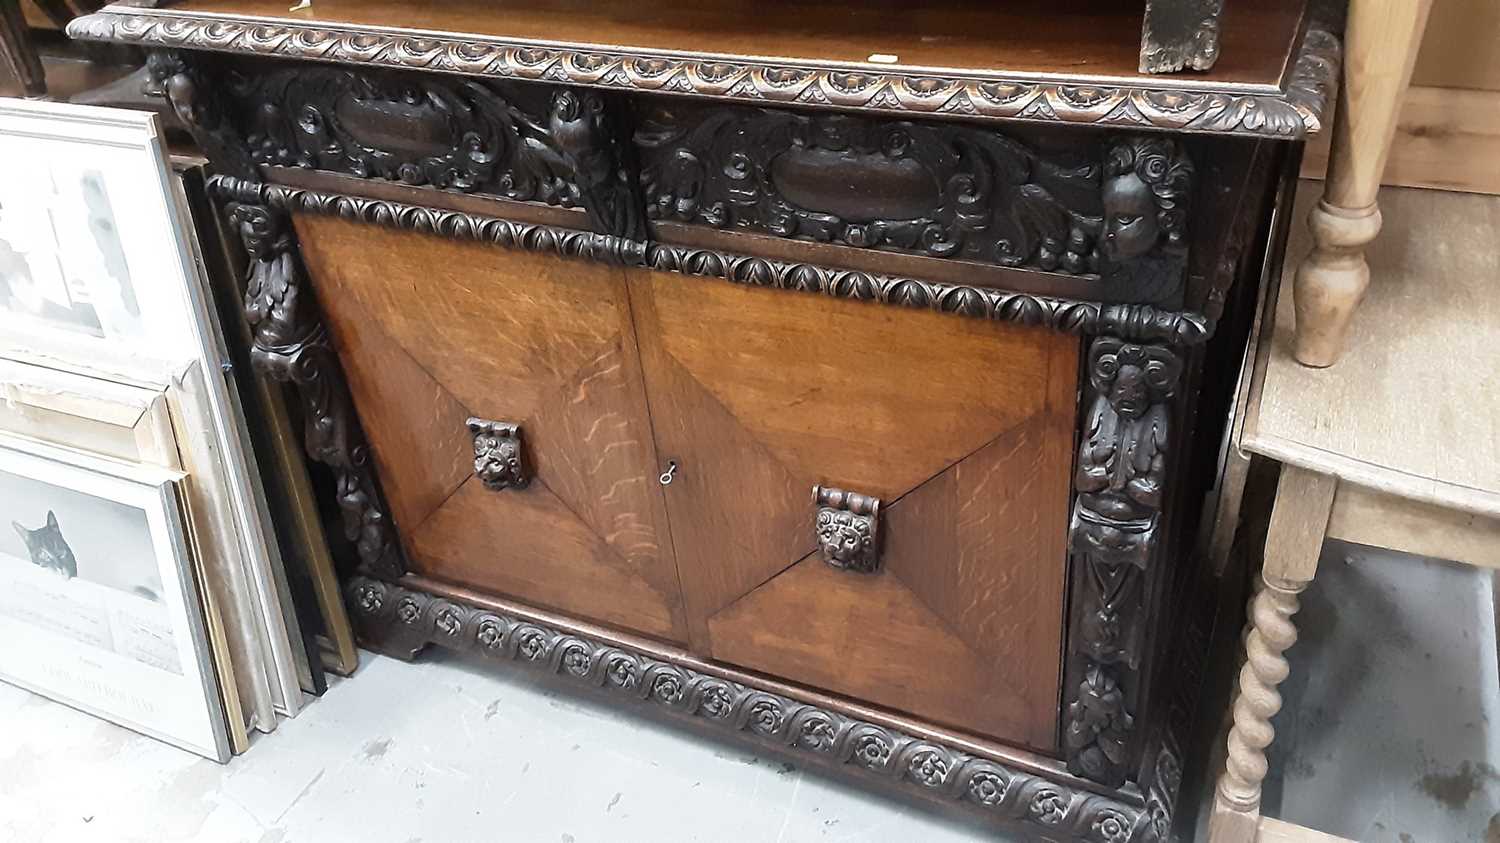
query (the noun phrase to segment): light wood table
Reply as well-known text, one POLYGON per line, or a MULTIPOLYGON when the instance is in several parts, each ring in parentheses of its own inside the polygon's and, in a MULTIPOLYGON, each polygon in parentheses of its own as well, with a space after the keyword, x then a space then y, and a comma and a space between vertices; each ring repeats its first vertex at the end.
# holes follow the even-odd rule
POLYGON ((1295 293, 1298 322, 1295 338, 1295 357, 1306 366, 1325 367, 1336 362, 1344 346, 1354 315, 1370 282, 1370 268, 1364 251, 1382 229, 1382 214, 1375 199, 1397 126, 1402 98, 1410 80, 1433 0, 1350 0, 1344 40, 1343 81, 1334 122, 1324 195, 1308 215, 1316 246, 1295 273, 1295 293))
MULTIPOLYGON (((1333 368, 1313 369, 1300 365, 1293 355, 1293 307, 1285 281, 1271 319, 1264 320, 1236 441, 1241 452, 1279 460, 1283 469, 1272 509, 1260 587, 1252 603, 1250 629, 1233 712, 1226 767, 1217 787, 1209 837, 1216 843, 1290 839, 1289 825, 1259 817, 1261 783, 1267 771, 1265 750, 1275 735, 1269 721, 1282 705, 1277 689, 1289 672, 1283 652, 1295 642, 1298 596, 1312 581, 1324 539, 1330 538, 1500 569, 1500 294, 1500 197, 1389 188, 1383 195, 1389 234, 1371 246, 1370 259, 1380 272, 1343 358, 1333 368)), ((1309 249, 1306 233, 1296 232, 1287 253, 1292 259, 1309 249)), ((1313 201, 1318 185, 1304 182, 1298 204, 1313 201)))

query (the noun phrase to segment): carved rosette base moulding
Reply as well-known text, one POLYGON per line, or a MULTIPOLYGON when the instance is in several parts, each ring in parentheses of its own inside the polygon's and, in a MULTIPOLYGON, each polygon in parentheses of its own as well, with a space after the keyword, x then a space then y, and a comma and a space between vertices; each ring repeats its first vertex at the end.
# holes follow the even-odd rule
POLYGON ((651 93, 749 101, 759 104, 831 106, 861 111, 1204 132, 1293 139, 1321 130, 1321 116, 1337 85, 1339 43, 1322 3, 1305 31, 1283 89, 1271 94, 1235 93, 1171 86, 1170 77, 1157 77, 1132 84, 1074 84, 1007 75, 960 79, 838 66, 769 64, 734 59, 697 59, 639 51, 612 53, 473 35, 458 37, 425 32, 385 31, 288 20, 267 21, 162 9, 112 7, 74 20, 66 30, 71 38, 422 70, 429 72, 532 80, 651 93))
POLYGON ((630 647, 604 642, 535 620, 373 579, 356 576, 346 584, 347 601, 363 640, 389 653, 410 657, 429 643, 498 660, 526 664, 618 698, 633 700, 733 735, 756 738, 782 751, 838 768, 849 768, 873 774, 898 787, 956 803, 999 821, 1024 823, 1036 831, 1092 843, 1156 843, 1167 839, 1168 827, 1162 807, 1151 801, 1144 807, 1070 786, 937 743, 672 663, 630 647))

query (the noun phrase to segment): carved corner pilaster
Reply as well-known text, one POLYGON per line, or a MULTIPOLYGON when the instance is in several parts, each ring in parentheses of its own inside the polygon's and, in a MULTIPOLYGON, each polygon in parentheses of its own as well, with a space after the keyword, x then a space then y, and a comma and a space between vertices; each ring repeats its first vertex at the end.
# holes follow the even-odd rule
POLYGON ((1145 576, 1156 556, 1170 447, 1170 404, 1183 369, 1182 360, 1172 348, 1103 336, 1093 340, 1088 353, 1089 387, 1074 484, 1076 492, 1070 534, 1080 606, 1075 610, 1069 657, 1077 686, 1071 686, 1065 713, 1063 741, 1070 772, 1110 786, 1120 786, 1131 769, 1135 717, 1132 708, 1140 662, 1145 603, 1145 576))
POLYGON ((343 517, 344 534, 355 546, 362 566, 372 574, 393 579, 405 573, 405 563, 374 474, 374 469, 345 378, 308 284, 288 215, 264 203, 260 184, 219 176, 210 181, 213 191, 225 202, 230 224, 241 240, 249 260, 244 279, 244 315, 253 333, 251 360, 257 371, 276 380, 296 385, 304 416, 304 447, 311 458, 329 466, 335 474, 337 502, 343 517))

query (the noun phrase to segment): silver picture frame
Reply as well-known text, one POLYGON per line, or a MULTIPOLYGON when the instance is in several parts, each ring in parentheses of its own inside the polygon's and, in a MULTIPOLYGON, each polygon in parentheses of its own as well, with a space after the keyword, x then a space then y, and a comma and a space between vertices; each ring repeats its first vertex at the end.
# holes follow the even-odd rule
POLYGON ((205 280, 192 223, 183 209, 157 116, 147 112, 0 98, 0 160, 7 163, 0 181, 0 358, 128 384, 170 384, 171 413, 184 469, 192 475, 187 495, 200 522, 210 592, 228 638, 247 727, 258 732, 275 731, 279 715, 295 716, 305 703, 307 663, 297 617, 287 611, 283 566, 239 400, 230 380, 232 367, 205 280), (10 177, 21 173, 26 185, 10 177))
POLYGON ((181 488, 185 474, 155 466, 111 460, 14 436, 0 435, 0 509, 9 521, 0 538, 0 679, 221 763, 230 757, 230 741, 215 668, 201 588, 195 570, 181 488))

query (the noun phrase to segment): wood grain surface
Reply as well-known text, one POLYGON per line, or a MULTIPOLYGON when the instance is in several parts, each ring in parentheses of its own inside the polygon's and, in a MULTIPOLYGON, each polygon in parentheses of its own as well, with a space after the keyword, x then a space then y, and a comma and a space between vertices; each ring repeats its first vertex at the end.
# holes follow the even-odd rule
POLYGON ((1077 371, 1077 340, 1050 333, 933 314, 900 314, 867 304, 698 281, 671 274, 632 270, 631 289, 659 452, 682 467, 666 495, 695 652, 984 734, 1050 750, 1055 743, 1069 473, 1077 371), (883 570, 875 574, 836 571, 816 556, 811 488, 816 483, 882 497, 883 570))
POLYGON ((406 232, 393 232, 330 218, 299 216, 296 223, 307 263, 346 369, 399 529, 418 572, 674 640, 685 638, 675 566, 666 539, 665 516, 621 270, 406 232), (469 415, 519 423, 536 476, 528 488, 488 491, 473 475, 472 441, 464 424, 469 415))
POLYGON ((939 69, 1089 76, 1141 80, 1170 78, 1172 86, 1279 86, 1298 32, 1302 8, 1301 0, 1268 0, 1241 4, 1223 18, 1220 59, 1211 71, 1154 78, 1138 71, 1143 6, 1138 3, 1102 3, 1091 0, 1016 0, 1001 3, 972 1, 925 6, 891 0, 837 0, 815 3, 775 0, 749 4, 730 0, 645 5, 629 0, 512 0, 501 5, 488 0, 318 0, 307 8, 290 12, 287 0, 185 0, 172 4, 172 12, 204 12, 368 27, 427 30, 591 46, 607 51, 620 49, 858 64, 892 70, 939 69))
MULTIPOLYGON (((1500 515, 1500 426, 1492 397, 1500 394, 1500 299, 1494 295, 1494 280, 1500 277, 1500 197, 1388 188, 1380 196, 1385 232, 1368 247, 1373 282, 1355 320, 1344 356, 1330 369, 1301 367, 1290 353, 1294 323, 1289 271, 1285 273, 1268 359, 1252 391, 1242 443, 1247 450, 1391 494, 1493 517, 1500 515)), ((1308 233, 1299 226, 1287 251, 1290 266, 1308 251, 1308 233)), ((1300 210, 1317 200, 1317 184, 1304 183, 1297 199, 1300 210)))

